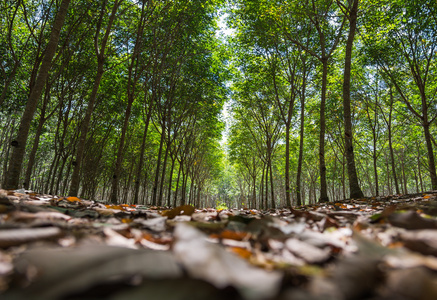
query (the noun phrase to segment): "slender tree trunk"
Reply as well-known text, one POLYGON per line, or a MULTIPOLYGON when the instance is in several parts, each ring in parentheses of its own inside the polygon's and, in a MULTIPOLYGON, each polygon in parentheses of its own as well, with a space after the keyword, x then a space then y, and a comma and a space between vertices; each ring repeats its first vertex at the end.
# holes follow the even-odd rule
POLYGON ((155 178, 153 187, 152 204, 152 205, 156 206, 157 204, 157 191, 159 182, 159 178, 161 161, 163 147, 165 135, 165 131, 163 127, 162 129, 161 137, 160 142, 160 146, 159 146, 157 162, 155 173, 155 178))
POLYGON ((29 188, 32 172, 35 163, 36 155, 38 149, 40 138, 45 121, 46 121, 45 116, 45 108, 43 108, 41 112, 41 114, 36 131, 35 130, 35 135, 31 151, 29 155, 28 162, 26 170, 25 177, 23 185, 24 188, 27 189, 29 188))
POLYGON ((290 196, 291 191, 290 190, 290 130, 291 118, 291 114, 289 114, 288 117, 286 124, 286 139, 285 160, 285 186, 286 200, 286 204, 287 208, 292 206, 290 196))
POLYGON ((430 124, 429 124, 426 119, 423 126, 426 144, 428 157, 429 171, 430 172, 431 184, 432 190, 437 190, 437 179, 435 161, 430 131, 430 124))
POLYGON ((80 172, 85 149, 86 139, 89 129, 91 118, 93 112, 101 80, 104 72, 105 54, 106 46, 111 30, 112 25, 115 19, 116 13, 122 0, 116 0, 113 6, 101 45, 99 50, 98 43, 99 29, 100 29, 103 21, 103 17, 107 1, 104 2, 101 12, 99 22, 97 26, 98 30, 96 31, 95 44, 95 49, 98 63, 96 76, 94 79, 93 87, 89 99, 87 108, 84 119, 81 124, 80 135, 76 151, 75 159, 72 163, 74 167, 70 184, 70 189, 69 194, 72 196, 77 196, 78 194, 80 183, 80 172))
POLYGON ((182 169, 181 164, 179 164, 178 177, 177 175, 176 187, 174 195, 173 207, 176 207, 177 205, 177 199, 178 195, 179 183, 181 171, 182 169))
POLYGON ((138 204, 139 198, 138 200, 139 196, 140 185, 142 174, 144 162, 144 158, 147 135, 150 120, 151 116, 152 110, 151 102, 150 102, 147 115, 145 121, 144 130, 141 147, 140 152, 140 157, 138 167, 136 173, 136 178, 134 190, 134 204, 138 204))
POLYGON ((417 150, 417 158, 418 170, 418 174, 420 185, 420 189, 422 192, 424 191, 422 175, 421 166, 420 156, 419 147, 418 143, 416 144, 417 150))
POLYGON ((63 173, 67 159, 68 158, 64 157, 63 156, 60 168, 58 172, 58 174, 59 174, 57 179, 56 184, 54 191, 56 194, 60 193, 60 182, 62 181, 63 177, 63 173))
POLYGON ((260 209, 264 209, 264 186, 265 168, 265 163, 263 163, 263 168, 262 175, 260 183, 260 209))
POLYGON ((13 150, 7 174, 5 189, 16 189, 19 187, 20 175, 25 153, 27 140, 29 134, 30 126, 46 81, 50 70, 53 58, 56 52, 60 35, 61 29, 68 11, 70 0, 62 0, 54 21, 50 36, 40 68, 34 85, 30 93, 25 110, 22 116, 21 121, 16 140, 12 142, 13 150))
POLYGON ((143 170, 144 159, 145 149, 146 140, 147 136, 148 126, 145 125, 144 133, 143 134, 141 146, 140 151, 140 156, 136 174, 136 179, 134 189, 134 204, 139 204, 139 195, 142 170, 143 170))
POLYGON ((56 161, 54 166, 52 175, 48 178, 50 178, 50 191, 49 193, 53 195, 54 194, 55 194, 54 188, 55 182, 56 174, 59 164, 60 159, 60 155, 57 155, 56 157, 56 161))
POLYGON ((188 174, 188 170, 185 174, 184 170, 182 170, 182 183, 181 200, 181 205, 185 205, 186 203, 186 192, 187 186, 188 174))
POLYGON ((253 176, 253 180, 252 195, 252 203, 251 207, 254 208, 256 208, 256 176, 253 176))
POLYGON ((169 151, 169 147, 170 141, 168 141, 168 143, 166 147, 165 152, 163 164, 163 168, 162 170, 160 183, 159 192, 158 202, 160 207, 161 206, 164 205, 163 200, 164 185, 165 177, 167 170, 167 164, 169 151))
POLYGON ((51 175, 55 172, 53 170, 55 166, 57 160, 58 160, 59 155, 56 150, 55 153, 55 155, 53 161, 50 166, 49 171, 46 177, 47 177, 47 181, 46 179, 43 189, 42 188, 43 192, 48 193, 49 191, 50 178, 55 175, 51 175))
POLYGON ((349 12, 349 16, 350 28, 346 46, 345 61, 344 73, 343 90, 344 121, 345 133, 345 147, 350 193, 350 198, 363 198, 364 196, 359 184, 355 163, 353 145, 352 122, 351 110, 350 87, 351 65, 353 44, 356 28, 358 5, 358 0, 353 0, 352 6, 349 12))
POLYGON ((125 113, 123 126, 117 152, 116 162, 114 167, 112 179, 111 200, 112 203, 116 204, 118 200, 118 192, 119 180, 121 173, 122 169, 123 157, 124 147, 127 129, 128 129, 130 116, 131 114, 131 110, 134 99, 133 95, 129 95, 128 104, 125 113))
POLYGON ((325 153, 325 140, 326 122, 325 118, 326 96, 327 82, 328 62, 327 58, 322 61, 323 70, 322 75, 322 89, 321 93, 320 114, 320 124, 319 147, 319 161, 320 183, 320 197, 319 202, 328 202, 329 198, 327 192, 326 172, 325 153))
POLYGON ((395 186, 396 194, 400 194, 399 186, 396 171, 394 153, 393 145, 392 140, 392 121, 393 101, 393 94, 391 88, 390 89, 390 107, 387 127, 388 133, 388 140, 389 144, 390 156, 391 165, 393 176, 395 186))
POLYGON ((405 159, 404 152, 401 159, 401 160, 402 180, 403 178, 403 189, 404 189, 403 193, 406 194, 408 193, 407 184, 407 180, 405 170, 405 159))
POLYGON ((175 162, 176 158, 172 158, 171 161, 172 161, 171 166, 169 177, 168 189, 167 194, 167 206, 171 207, 171 197, 172 179, 174 170, 175 162))
POLYGON ((272 162, 270 157, 269 166, 270 172, 270 176, 271 194, 271 205, 274 210, 276 207, 275 199, 274 194, 274 184, 273 177, 272 162))
POLYGON ((301 188, 301 184, 302 166, 303 162, 304 130, 305 108, 306 86, 306 64, 303 58, 302 60, 303 64, 303 71, 302 69, 303 76, 301 96, 301 100, 300 123, 300 131, 299 150, 298 165, 296 179, 296 206, 302 206, 301 188))

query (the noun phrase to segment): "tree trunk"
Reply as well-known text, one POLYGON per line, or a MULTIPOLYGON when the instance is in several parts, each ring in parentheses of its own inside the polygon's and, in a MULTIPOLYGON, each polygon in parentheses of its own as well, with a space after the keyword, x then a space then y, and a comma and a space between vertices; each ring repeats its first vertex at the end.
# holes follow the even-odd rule
POLYGON ((127 107, 125 113, 124 122, 120 139, 117 152, 117 156, 116 161, 113 172, 112 180, 111 199, 111 203, 116 204, 118 199, 118 188, 120 175, 121 175, 123 159, 123 154, 126 135, 127 130, 129 125, 129 121, 131 113, 131 110, 134 99, 133 95, 129 95, 127 107))
POLYGON ((29 155, 24 182, 23 185, 24 189, 28 189, 30 185, 30 183, 32 172, 35 162, 36 155, 39 144, 40 138, 45 121, 46 121, 45 116, 45 104, 42 110, 41 109, 41 114, 36 131, 35 130, 35 135, 31 151, 29 155))
POLYGON ((179 164, 179 167, 177 179, 175 192, 174 194, 173 207, 176 207, 177 205, 177 200, 179 185, 181 171, 182 169, 181 164, 179 164))
POLYGON ((434 155, 431 138, 430 129, 430 124, 429 124, 426 119, 423 126, 426 144, 428 157, 429 170, 430 174, 432 190, 437 190, 437 179, 435 162, 434 155))
POLYGON ((168 143, 166 147, 165 152, 163 164, 163 167, 161 175, 160 185, 159 190, 158 205, 160 206, 164 205, 163 200, 164 185, 165 177, 167 169, 167 163, 169 151, 169 147, 170 141, 168 141, 168 143))
POLYGON ((286 124, 286 138, 285 161, 285 184, 286 202, 286 206, 290 208, 292 206, 290 196, 290 156, 290 131, 291 115, 289 115, 286 124))
POLYGON ((327 194, 326 172, 325 153, 325 140, 326 122, 325 118, 326 96, 327 82, 328 62, 327 58, 322 61, 323 68, 322 79, 322 89, 321 93, 320 114, 320 124, 319 147, 319 161, 320 183, 320 197, 319 202, 328 202, 329 198, 327 194))
POLYGON ((389 148, 390 152, 390 157, 391 165, 393 176, 395 186, 396 194, 400 194, 399 186, 396 171, 394 153, 393 145, 392 140, 392 121, 393 101, 393 93, 391 87, 390 88, 390 107, 387 125, 388 135, 389 148))
POLYGON ((143 168, 144 161, 145 147, 147 135, 148 127, 148 120, 147 122, 144 129, 140 151, 140 156, 137 170, 136 175, 136 179, 134 189, 134 204, 139 204, 139 192, 140 188, 141 176, 143 168))
POLYGON ((299 150, 298 165, 296 179, 296 206, 302 206, 301 187, 301 179, 302 169, 303 157, 304 135, 304 130, 305 108, 306 86, 306 64, 303 58, 302 60, 303 64, 303 68, 302 73, 303 73, 301 97, 301 101, 300 124, 300 129, 299 150))
POLYGON ((98 63, 96 76, 93 85, 84 119, 81 124, 80 135, 76 151, 75 159, 72 163, 74 167, 70 184, 70 189, 69 194, 72 196, 77 196, 78 194, 80 182, 80 173, 85 147, 86 139, 89 129, 92 113, 93 113, 99 87, 104 72, 105 54, 106 45, 108 40, 112 25, 119 5, 122 0, 116 0, 113 6, 106 30, 99 50, 97 42, 98 43, 99 32, 103 21, 103 16, 105 12, 106 0, 103 5, 95 37, 95 49, 98 63))
POLYGON ((171 161, 172 161, 171 166, 169 177, 168 189, 167 194, 167 206, 171 207, 171 197, 172 179, 174 170, 175 162, 176 158, 172 158, 171 161))
POLYGON ((165 135, 164 127, 161 134, 160 144, 158 152, 157 165, 156 163, 155 178, 153 188, 152 201, 152 205, 156 206, 157 204, 157 192, 159 180, 160 169, 161 159, 164 141, 165 135))
POLYGON ((269 163, 270 175, 271 193, 271 205, 274 210, 276 207, 274 193, 274 188, 273 175, 272 166, 271 155, 270 158, 269 163))
POLYGON ((62 0, 58 11, 55 18, 50 36, 40 68, 34 85, 30 93, 25 110, 22 116, 21 121, 16 140, 12 142, 13 150, 7 174, 5 189, 16 189, 19 187, 20 175, 25 153, 26 145, 31 123, 36 109, 50 70, 53 58, 56 52, 60 35, 61 29, 68 11, 70 0, 62 0))
POLYGON ((350 87, 351 65, 353 44, 356 28, 358 5, 358 0, 354 0, 350 9, 349 14, 350 28, 346 46, 345 61, 344 73, 343 92, 344 119, 345 135, 345 147, 350 193, 350 198, 363 198, 364 196, 359 184, 355 163, 353 146, 352 123, 351 110, 350 87))
POLYGON ((263 168, 262 175, 260 183, 260 203, 259 207, 260 209, 264 209, 264 186, 265 168, 265 163, 263 163, 263 168))
POLYGON ((418 143, 416 144, 417 150, 417 156, 418 170, 418 174, 420 185, 420 191, 424 191, 422 175, 421 166, 420 156, 419 147, 418 143))
POLYGON ((252 201, 251 207, 255 209, 256 207, 256 176, 253 176, 253 180, 252 195, 252 199, 251 203, 252 201))

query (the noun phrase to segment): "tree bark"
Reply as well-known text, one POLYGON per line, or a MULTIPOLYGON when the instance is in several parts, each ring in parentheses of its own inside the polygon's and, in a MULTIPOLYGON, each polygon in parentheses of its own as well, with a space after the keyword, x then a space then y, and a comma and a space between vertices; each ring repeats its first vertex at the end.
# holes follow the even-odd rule
POLYGON ((157 192, 159 180, 160 169, 161 159, 163 147, 165 136, 165 131, 163 127, 162 129, 160 143, 158 154, 157 163, 155 173, 155 178, 153 188, 152 201, 152 205, 157 205, 157 192))
POLYGON ((32 121, 41 95, 49 73, 54 55, 55 55, 59 40, 61 29, 68 11, 70 0, 63 0, 60 5, 59 10, 56 15, 51 32, 50 36, 40 68, 34 85, 30 93, 25 110, 22 116, 21 121, 16 140, 12 143, 13 149, 7 174, 5 189, 16 189, 19 187, 20 175, 25 153, 27 140, 29 134, 30 126, 32 121))
POLYGON ((300 122, 300 129, 299 150, 298 165, 296 179, 296 206, 302 206, 301 187, 301 181, 302 169, 303 157, 304 135, 304 130, 305 108, 306 86, 306 64, 304 59, 302 59, 303 64, 303 68, 302 73, 303 73, 301 97, 301 101, 300 122))
POLYGON ((80 182, 80 172, 85 149, 86 138, 88 133, 92 114, 94 110, 95 103, 97 96, 100 84, 104 71, 105 55, 105 51, 112 25, 115 19, 116 13, 122 0, 116 0, 113 6, 106 30, 99 49, 98 43, 98 39, 101 26, 103 22, 103 18, 107 1, 104 2, 97 27, 95 39, 95 49, 98 63, 96 76, 94 80, 93 88, 91 92, 85 116, 82 122, 80 132, 80 136, 76 150, 75 161, 73 161, 73 172, 70 184, 69 194, 72 196, 77 196, 78 194, 80 182))
POLYGON ((328 202, 329 198, 327 192, 326 172, 325 153, 325 140, 326 122, 325 118, 326 96, 327 82, 328 62, 327 58, 322 61, 323 70, 322 77, 322 89, 321 93, 320 114, 320 124, 319 147, 319 161, 320 183, 320 195, 319 202, 328 202))
POLYGON ((352 122, 351 112, 350 85, 351 69, 352 53, 354 38, 355 35, 359 0, 354 0, 349 12, 349 17, 350 27, 346 47, 344 72, 343 93, 344 118, 345 134, 345 148, 347 163, 348 176, 349 180, 350 198, 363 198, 364 196, 359 184, 355 163, 353 145, 352 122))

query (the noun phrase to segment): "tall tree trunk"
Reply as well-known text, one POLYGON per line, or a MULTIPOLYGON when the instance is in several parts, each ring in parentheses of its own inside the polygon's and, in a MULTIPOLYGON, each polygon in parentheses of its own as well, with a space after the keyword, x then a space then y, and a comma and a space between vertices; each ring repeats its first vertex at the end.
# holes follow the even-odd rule
POLYGON ((171 166, 169 177, 168 189, 167 194, 167 206, 171 207, 171 192, 173 175, 176 158, 175 157, 173 158, 172 156, 171 161, 172 161, 171 166))
POLYGON ((80 137, 77 146, 75 159, 72 163, 74 167, 70 184, 69 194, 72 196, 77 196, 78 194, 80 182, 80 172, 85 149, 86 138, 88 133, 92 114, 94 110, 95 103, 97 96, 101 80, 104 72, 105 54, 106 47, 114 20, 119 6, 122 0, 116 0, 113 6, 106 30, 99 49, 98 40, 99 34, 102 23, 107 1, 104 2, 97 27, 95 38, 95 49, 98 63, 96 76, 94 79, 93 88, 90 95, 87 108, 84 119, 82 122, 80 132, 80 137))
POLYGON ((345 135, 345 146, 350 194, 350 198, 363 198, 364 196, 359 184, 355 163, 353 145, 352 122, 351 110, 350 83, 351 70, 352 52, 357 20, 358 6, 358 0, 353 0, 352 7, 350 8, 349 15, 350 28, 346 46, 345 61, 344 73, 343 92, 344 119, 345 135))
POLYGON ((149 104, 147 115, 144 121, 145 121, 144 130, 141 146, 140 153, 140 157, 138 167, 136 173, 136 178, 134 190, 134 204, 139 204, 139 193, 142 174, 143 167, 144 163, 144 158, 147 135, 150 120, 152 111, 152 99, 149 104))
POLYGON ((262 175, 260 183, 260 200, 259 207, 260 209, 264 209, 264 186, 265 168, 265 163, 263 163, 263 168, 262 175))
POLYGON ((255 209, 256 207, 256 175, 252 177, 253 182, 252 193, 252 202, 251 207, 255 209))
POLYGON ((164 185, 165 177, 167 170, 167 165, 169 150, 169 146, 167 145, 165 152, 163 164, 163 168, 162 170, 160 183, 158 200, 159 206, 165 205, 164 204, 162 200, 163 200, 164 185))
POLYGON ((165 131, 163 127, 162 129, 161 137, 160 142, 160 146, 159 146, 157 162, 155 173, 155 178, 153 188, 152 201, 152 205, 156 206, 157 204, 157 194, 159 179, 160 170, 161 160, 162 153, 165 135, 165 131))
POLYGON ((291 116, 289 113, 288 117, 285 130, 286 130, 286 136, 285 163, 285 186, 286 200, 286 204, 287 208, 292 206, 290 194, 291 193, 290 189, 290 132, 291 116))
POLYGON ((300 123, 300 131, 299 150, 298 165, 296 179, 296 206, 302 206, 301 187, 301 179, 302 171, 303 157, 304 135, 304 130, 305 108, 306 86, 306 63, 304 59, 302 59, 303 65, 302 73, 303 73, 301 96, 301 100, 300 123))
POLYGON ((272 164, 271 157, 270 155, 269 165, 270 175, 271 193, 271 205, 274 210, 276 207, 274 193, 274 184, 273 177, 272 164))
POLYGON ((42 110, 41 109, 41 114, 36 131, 35 130, 35 135, 31 151, 29 155, 23 186, 25 189, 29 189, 30 183, 32 172, 35 162, 36 155, 39 144, 40 138, 44 124, 46 120, 45 115, 45 104, 42 110))
POLYGON ((320 183, 320 197, 319 202, 328 202, 329 198, 327 192, 326 172, 325 153, 325 139, 326 123, 325 116, 326 98, 327 80, 328 64, 328 60, 326 57, 322 62, 323 69, 322 76, 322 88, 321 92, 320 115, 320 124, 319 147, 319 161, 320 183))
POLYGON ((424 191, 422 175, 421 166, 419 147, 419 145, 420 144, 416 143, 417 151, 417 158, 418 170, 418 174, 420 185, 420 191, 424 191))
POLYGON ((396 194, 400 194, 399 185, 396 171, 394 153, 392 138, 392 121, 393 101, 393 95, 391 87, 390 90, 390 108, 387 127, 388 131, 388 138, 390 154, 391 165, 393 176, 395 186, 396 194))
POLYGON ((130 118, 132 105, 134 100, 133 95, 130 95, 124 118, 124 122, 120 139, 118 146, 116 161, 113 172, 112 180, 111 199, 112 203, 116 204, 118 199, 118 190, 119 180, 121 173, 123 158, 123 154, 126 135, 127 130, 129 125, 129 120, 130 118))
POLYGON ((173 207, 176 207, 177 205, 177 201, 179 186, 180 176, 182 168, 180 163, 179 165, 178 175, 177 177, 175 193, 174 194, 173 207))
POLYGON ((426 145, 428 157, 429 171, 430 172, 431 184, 432 190, 437 190, 437 181, 436 168, 434 155, 430 131, 430 125, 428 121, 424 119, 424 126, 423 124, 426 145))
POLYGON ((13 150, 7 174, 5 189, 16 189, 19 187, 20 175, 25 153, 27 140, 32 120, 49 73, 54 55, 55 55, 59 40, 61 29, 68 11, 70 0, 62 0, 54 21, 50 36, 40 68, 34 85, 30 93, 25 110, 22 116, 21 121, 16 140, 12 142, 13 150))
POLYGON ((188 171, 185 173, 183 169, 182 172, 182 183, 181 200, 181 205, 185 205, 186 203, 186 191, 187 187, 188 171))
POLYGON ((267 160, 265 168, 266 168, 265 175, 265 204, 265 209, 268 209, 269 207, 268 203, 269 187, 269 161, 267 160))

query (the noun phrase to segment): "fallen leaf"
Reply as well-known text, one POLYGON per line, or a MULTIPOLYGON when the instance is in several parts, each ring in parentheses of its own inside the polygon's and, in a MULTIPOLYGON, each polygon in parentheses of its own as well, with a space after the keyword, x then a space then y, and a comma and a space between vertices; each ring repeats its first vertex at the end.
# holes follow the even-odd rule
MULTIPOLYGON (((18 272, 17 276, 21 275, 23 280, 28 280, 26 275, 30 270, 35 275, 26 288, 11 291, 1 296, 7 299, 64 299, 69 295, 84 291, 96 285, 109 284, 113 285, 117 282, 126 282, 135 276, 142 278, 158 279, 163 278, 178 278, 182 277, 182 271, 175 259, 169 252, 158 252, 150 250, 142 250, 105 246, 86 246, 70 249, 40 249, 27 251, 19 256, 15 264, 18 272)), ((110 298, 112 289, 108 289, 106 298, 110 298)))
POLYGON ((422 217, 414 211, 409 211, 402 213, 394 213, 388 216, 388 221, 394 226, 411 230, 418 229, 437 229, 437 221, 432 219, 426 219, 422 217))
POLYGON ((63 234, 60 228, 54 227, 44 227, 42 228, 32 228, 10 229, 0 230, 0 248, 4 248, 12 246, 21 245, 21 244, 41 240, 55 238, 59 237, 63 234))
POLYGON ((162 216, 166 216, 170 219, 176 218, 174 217, 182 215, 190 216, 195 212, 195 208, 193 206, 189 205, 181 205, 183 206, 176 207, 170 210, 166 210, 161 213, 162 216))
POLYGON ((80 202, 81 200, 77 197, 72 196, 70 197, 65 198, 67 201, 72 202, 80 202))
POLYGON ((248 233, 244 232, 238 232, 230 230, 225 230, 218 234, 213 234, 212 233, 211 238, 228 239, 240 241, 244 239, 248 236, 248 233))
POLYGON ((251 266, 248 262, 233 254, 226 251, 218 244, 212 244, 208 242, 205 235, 197 229, 184 223, 179 223, 176 227, 174 232, 176 241, 173 247, 173 251, 178 259, 184 266, 188 273, 195 278, 207 280, 219 288, 223 288, 229 285, 235 286, 246 299, 263 299, 274 296, 278 291, 282 276, 279 272, 270 272, 251 266))
POLYGON ((330 256, 330 250, 327 248, 321 249, 310 244, 306 243, 294 238, 289 238, 285 243, 288 250, 295 255, 303 259, 309 263, 318 263, 325 262, 330 256))

